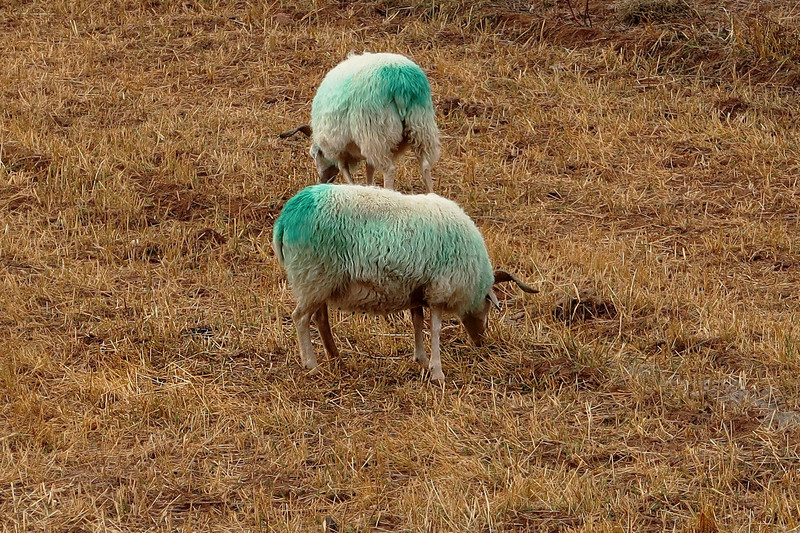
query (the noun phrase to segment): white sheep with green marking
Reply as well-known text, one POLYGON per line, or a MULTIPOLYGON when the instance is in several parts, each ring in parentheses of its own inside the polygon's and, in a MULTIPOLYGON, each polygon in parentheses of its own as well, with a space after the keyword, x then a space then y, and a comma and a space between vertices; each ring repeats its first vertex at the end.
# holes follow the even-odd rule
POLYGON ((407 195, 379 187, 320 184, 305 188, 287 202, 273 228, 273 247, 280 263, 284 266, 297 303, 293 314, 302 362, 306 368, 313 369, 317 364, 310 337, 310 320, 316 322, 325 349, 331 357, 339 357, 328 322, 328 304, 350 311, 387 314, 410 309, 415 333, 414 359, 430 369, 432 379, 442 381, 444 377, 441 365, 439 339, 443 314, 457 315, 475 343, 480 344, 486 325, 490 305, 498 303, 492 287, 497 283, 513 281, 526 292, 537 292, 506 271, 493 269, 481 234, 473 222, 456 203, 434 194, 407 195), (431 309, 431 360, 426 357, 422 335, 424 306, 431 309))
POLYGON ((440 156, 440 143, 429 83, 425 74, 417 64, 402 55, 387 53, 365 53, 361 55, 352 55, 332 69, 323 79, 312 102, 311 123, 283 133, 280 137, 288 137, 299 131, 313 138, 310 154, 315 160, 320 182, 331 182, 340 171, 348 183, 353 183, 352 176, 362 160, 366 162, 367 184, 373 184, 376 168, 383 175, 385 188, 393 189, 396 172, 394 160, 410 146, 415 152, 428 192, 433 192, 431 169, 440 156))

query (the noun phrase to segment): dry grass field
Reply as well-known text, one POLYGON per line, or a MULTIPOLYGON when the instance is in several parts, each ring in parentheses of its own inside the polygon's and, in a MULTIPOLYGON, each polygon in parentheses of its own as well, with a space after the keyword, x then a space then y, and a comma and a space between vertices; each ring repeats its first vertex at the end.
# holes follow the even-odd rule
MULTIPOLYGON (((378 531, 487 532, 773 532, 800 531, 800 10, 794 1, 639 0, 519 2, 273 0, 248 2, 206 0, 3 0, 0 7, 0 531, 323 531, 378 531), (430 76, 444 156, 434 168, 437 192, 459 202, 482 229, 495 265, 515 271, 542 290, 537 296, 503 288, 503 310, 492 314, 487 346, 475 348, 454 319, 443 330, 444 387, 435 386, 413 362, 411 318, 332 314, 342 360, 328 360, 315 337, 322 371, 310 376, 300 366, 291 319, 292 295, 270 248, 272 225, 286 199, 316 178, 306 139, 278 140, 277 133, 307 120, 316 85, 350 51, 396 51, 414 58, 430 76)), ((396 184, 403 191, 424 191, 413 156, 403 159, 396 184)))

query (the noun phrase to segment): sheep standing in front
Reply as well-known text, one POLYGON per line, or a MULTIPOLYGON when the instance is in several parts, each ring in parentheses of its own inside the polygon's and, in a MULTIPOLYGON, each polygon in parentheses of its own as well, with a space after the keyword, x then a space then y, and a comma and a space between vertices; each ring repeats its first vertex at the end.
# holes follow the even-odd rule
POLYGON ((309 370, 318 365, 309 336, 312 316, 318 327, 324 348, 332 358, 339 355, 332 336, 328 319, 328 304, 350 311, 387 314, 410 309, 415 335, 414 359, 431 370, 431 378, 441 382, 444 378, 441 365, 439 339, 443 314, 453 314, 459 317, 473 341, 479 345, 486 327, 490 304, 498 305, 492 286, 498 282, 513 281, 526 292, 537 292, 504 270, 493 271, 481 232, 457 204, 434 194, 408 195, 376 187, 322 184, 306 187, 286 203, 273 229, 273 248, 280 263, 284 266, 297 302, 293 315, 302 362, 309 370), (424 306, 431 309, 431 360, 426 356, 422 335, 424 306))
POLYGON ((373 184, 375 168, 383 174, 385 188, 393 189, 396 172, 394 160, 411 145, 416 155, 428 192, 433 192, 431 169, 440 156, 439 136, 428 79, 419 66, 402 55, 386 53, 365 53, 361 55, 352 55, 332 69, 323 79, 312 102, 310 126, 304 125, 284 133, 280 137, 288 137, 299 131, 313 138, 310 154, 315 160, 320 182, 331 182, 340 171, 348 183, 353 183, 352 176, 361 160, 366 160, 367 185, 373 184))

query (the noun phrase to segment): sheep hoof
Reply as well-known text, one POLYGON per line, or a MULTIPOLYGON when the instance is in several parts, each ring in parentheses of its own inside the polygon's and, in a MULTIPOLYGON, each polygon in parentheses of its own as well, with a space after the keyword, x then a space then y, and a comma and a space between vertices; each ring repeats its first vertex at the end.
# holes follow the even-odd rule
POLYGON ((431 380, 440 384, 443 384, 445 379, 443 372, 441 369, 431 370, 431 380))

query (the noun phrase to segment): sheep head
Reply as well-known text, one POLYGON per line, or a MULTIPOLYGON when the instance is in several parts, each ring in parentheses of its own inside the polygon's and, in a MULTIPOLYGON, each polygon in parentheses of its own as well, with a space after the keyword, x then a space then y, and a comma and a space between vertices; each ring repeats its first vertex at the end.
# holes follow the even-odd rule
POLYGON ((521 281, 514 275, 504 270, 496 270, 494 273, 494 282, 486 296, 483 303, 477 311, 473 311, 460 317, 461 321, 470 337, 476 346, 480 346, 488 323, 488 314, 491 307, 500 308, 499 303, 493 287, 497 284, 512 281, 517 285, 525 292, 530 293, 536 293, 540 291, 532 288, 521 281))

